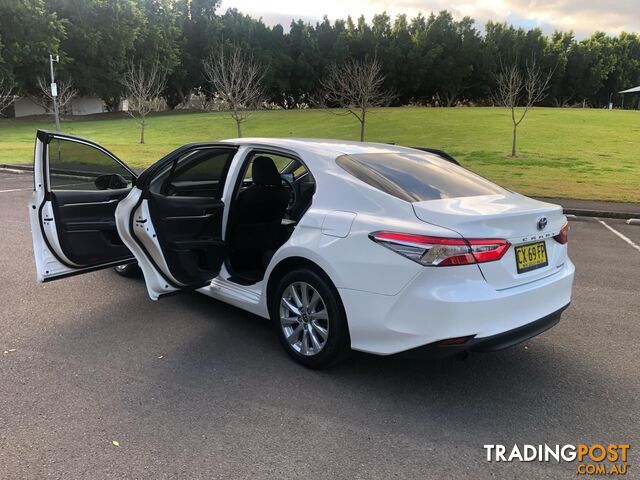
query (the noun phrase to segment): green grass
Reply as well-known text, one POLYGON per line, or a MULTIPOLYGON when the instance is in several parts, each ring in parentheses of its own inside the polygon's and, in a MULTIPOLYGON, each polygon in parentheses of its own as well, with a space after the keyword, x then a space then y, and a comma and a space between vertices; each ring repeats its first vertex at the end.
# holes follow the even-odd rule
MULTIPOLYGON (((414 146, 429 146, 444 149, 456 157, 467 167, 506 187, 530 195, 640 202, 640 112, 598 110, 537 108, 531 111, 519 129, 519 157, 509 158, 511 137, 509 113, 503 108, 406 108, 377 109, 368 116, 367 140, 414 146)), ((145 167, 184 143, 235 137, 235 124, 226 113, 166 113, 152 116, 149 120, 145 145, 138 144, 139 132, 137 124, 130 118, 117 118, 63 121, 62 130, 93 140, 110 149, 124 161, 134 167, 145 167)), ((310 137, 357 139, 359 128, 357 121, 350 116, 341 116, 318 110, 274 111, 257 112, 243 127, 245 136, 310 137)), ((30 163, 32 154, 36 128, 52 128, 51 121, 17 120, 0 120, 0 163, 30 163)))

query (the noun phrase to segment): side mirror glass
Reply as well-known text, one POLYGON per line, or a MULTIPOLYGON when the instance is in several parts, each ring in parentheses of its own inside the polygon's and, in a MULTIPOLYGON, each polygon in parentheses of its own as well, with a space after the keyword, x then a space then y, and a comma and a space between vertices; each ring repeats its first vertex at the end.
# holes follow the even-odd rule
POLYGON ((97 177, 94 182, 96 189, 100 190, 119 189, 123 189, 128 186, 128 182, 122 175, 118 174, 105 174, 97 177))

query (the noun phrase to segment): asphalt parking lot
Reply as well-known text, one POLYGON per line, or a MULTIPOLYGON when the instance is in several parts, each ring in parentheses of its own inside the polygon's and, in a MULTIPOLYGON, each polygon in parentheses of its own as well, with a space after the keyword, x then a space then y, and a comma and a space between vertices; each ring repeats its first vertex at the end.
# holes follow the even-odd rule
MULTIPOLYGON (((0 173, 0 479, 46 478, 87 479, 118 478, 457 478, 576 478, 575 463, 487 463, 483 444, 525 444, 631 443, 630 478, 638 478, 640 440, 640 252, 595 219, 577 219, 571 224, 570 254, 577 268, 573 302, 556 328, 508 351, 432 362, 354 355, 348 364, 322 373, 303 369, 288 359, 266 321, 198 294, 180 294, 154 302, 147 297, 143 281, 121 278, 112 271, 102 271, 45 284, 36 283, 26 204, 30 194, 31 174, 0 173)), ((605 223, 640 245, 640 226, 630 226, 617 219, 605 223)))

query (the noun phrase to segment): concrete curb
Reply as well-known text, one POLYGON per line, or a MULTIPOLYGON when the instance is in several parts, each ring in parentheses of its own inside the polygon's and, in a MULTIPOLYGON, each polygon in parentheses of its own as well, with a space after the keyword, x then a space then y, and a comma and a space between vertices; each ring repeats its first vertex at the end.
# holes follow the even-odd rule
POLYGON ((19 173, 32 172, 33 170, 33 166, 25 165, 0 164, 0 170, 8 171, 10 173, 19 173))
MULTIPOLYGON (((610 218, 623 219, 629 219, 627 223, 633 225, 640 224, 640 212, 634 213, 587 209, 565 208, 563 210, 566 215, 570 215, 590 217, 610 218)), ((0 170, 1 170, 13 173, 24 173, 33 171, 33 166, 25 165, 0 164, 0 170)))
POLYGON ((640 214, 638 213, 616 212, 614 211, 590 210, 584 209, 564 208, 563 210, 566 215, 570 215, 592 217, 608 218, 621 219, 632 219, 640 216, 640 214))

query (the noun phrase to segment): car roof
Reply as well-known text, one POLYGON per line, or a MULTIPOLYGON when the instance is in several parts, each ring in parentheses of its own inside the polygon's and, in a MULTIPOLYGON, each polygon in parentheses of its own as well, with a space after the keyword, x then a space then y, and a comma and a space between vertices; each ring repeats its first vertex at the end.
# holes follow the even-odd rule
POLYGON ((266 147, 278 147, 302 153, 307 152, 333 159, 345 154, 388 153, 410 152, 415 150, 400 146, 389 144, 331 139, 307 138, 264 138, 257 137, 253 138, 239 138, 224 140, 223 143, 230 143, 243 146, 266 147))

